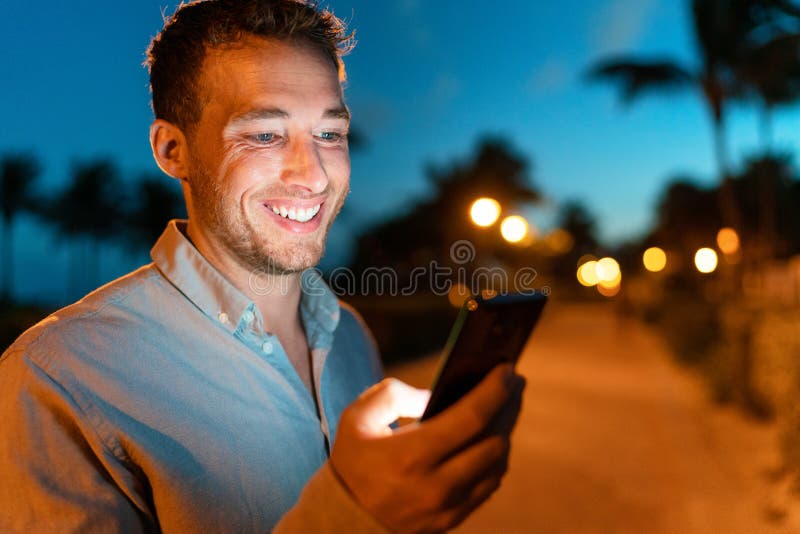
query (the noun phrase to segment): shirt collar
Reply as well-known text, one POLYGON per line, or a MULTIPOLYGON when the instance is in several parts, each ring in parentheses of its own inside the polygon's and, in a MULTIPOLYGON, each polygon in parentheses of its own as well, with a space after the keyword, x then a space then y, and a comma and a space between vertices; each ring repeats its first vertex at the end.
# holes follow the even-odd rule
MULTIPOLYGON (((233 333, 242 320, 242 315, 249 309, 258 313, 253 301, 230 282, 210 264, 186 237, 186 220, 171 220, 151 251, 151 256, 155 265, 173 285, 206 315, 233 333)), ((305 327, 310 349, 332 346, 333 332, 338 324, 340 312, 338 299, 332 292, 316 269, 308 269, 301 274, 301 299, 300 306, 301 318, 305 327)))

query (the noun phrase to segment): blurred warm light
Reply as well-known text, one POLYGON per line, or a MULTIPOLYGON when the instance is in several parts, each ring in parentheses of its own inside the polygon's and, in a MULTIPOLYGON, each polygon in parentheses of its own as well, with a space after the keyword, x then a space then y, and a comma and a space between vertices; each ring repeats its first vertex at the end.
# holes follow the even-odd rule
POLYGON ((470 215, 473 222, 475 224, 482 227, 487 227, 493 225, 500 216, 501 208, 500 204, 494 199, 485 197, 475 200, 472 204, 470 210, 470 215))
POLYGON ((590 254, 585 254, 579 258, 577 262, 577 266, 579 267, 586 263, 590 261, 596 261, 597 259, 594 255, 590 254))
POLYGON ((613 279, 607 280, 602 280, 604 279, 599 280, 597 285, 610 289, 620 285, 622 276, 620 270, 617 270, 616 275, 613 279))
POLYGON ((472 296, 469 289, 466 285, 457 283, 453 285, 448 293, 448 299, 450 303, 453 307, 460 308, 466 300, 472 296))
POLYGON ((710 248, 705 247, 696 251, 695 258, 695 265, 699 272, 704 273, 710 273, 714 271, 718 264, 718 257, 715 251, 710 248))
POLYGON ((604 257, 596 262, 595 269, 599 282, 613 282, 620 274, 620 268, 618 263, 615 259, 608 257, 604 257))
POLYGON ((620 290, 621 286, 622 285, 618 284, 611 286, 603 285, 598 283, 597 289, 600 294, 606 297, 612 297, 618 294, 620 290))
POLYGON ((740 240, 738 234, 733 228, 727 227, 720 229, 717 235, 717 245, 722 252, 727 255, 732 255, 738 253, 740 246, 740 240))
POLYGON ((522 217, 518 215, 512 215, 504 219, 501 224, 501 234, 505 240, 511 243, 517 243, 522 241, 528 235, 529 227, 527 221, 522 217))
POLYGON ((649 247, 643 254, 643 262, 645 267, 648 271, 655 272, 661 271, 666 267, 667 257, 663 249, 656 247, 649 247))
POLYGON ((556 254, 565 254, 572 250, 574 244, 574 240, 571 234, 567 231, 561 228, 557 228, 550 232, 545 239, 547 245, 552 252, 556 254))
POLYGON ((591 260, 581 265, 577 271, 577 277, 580 284, 587 287, 590 287, 598 284, 600 280, 599 280, 596 269, 597 261, 591 260))

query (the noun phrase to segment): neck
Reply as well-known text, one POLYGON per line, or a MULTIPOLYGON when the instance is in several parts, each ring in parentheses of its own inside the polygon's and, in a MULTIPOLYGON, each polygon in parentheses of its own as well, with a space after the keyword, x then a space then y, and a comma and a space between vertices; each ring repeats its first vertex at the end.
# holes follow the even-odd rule
POLYGON ((204 258, 230 282, 252 300, 259 309, 264 320, 264 327, 270 333, 287 332, 300 324, 299 308, 301 292, 300 273, 280 274, 267 273, 262 271, 256 272, 235 261, 223 247, 209 239, 193 225, 190 219, 187 229, 187 236, 204 258))

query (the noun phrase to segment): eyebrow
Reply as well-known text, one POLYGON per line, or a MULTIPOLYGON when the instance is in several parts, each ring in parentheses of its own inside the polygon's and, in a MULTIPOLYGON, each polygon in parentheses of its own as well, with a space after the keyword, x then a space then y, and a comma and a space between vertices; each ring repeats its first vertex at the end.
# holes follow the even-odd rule
MULTIPOLYGON (((233 124, 258 120, 281 118, 289 118, 290 114, 286 111, 278 108, 259 108, 236 115, 231 119, 230 124, 233 124)), ((347 107, 343 105, 338 107, 329 109, 324 112, 322 117, 328 119, 342 119, 350 121, 351 115, 347 107)))

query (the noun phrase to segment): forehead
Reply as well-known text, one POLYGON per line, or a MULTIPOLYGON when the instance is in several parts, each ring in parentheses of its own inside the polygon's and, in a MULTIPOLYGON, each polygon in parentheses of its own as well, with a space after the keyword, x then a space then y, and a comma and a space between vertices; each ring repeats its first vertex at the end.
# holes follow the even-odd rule
POLYGON ((203 64, 198 77, 198 84, 202 99, 207 105, 226 104, 234 106, 261 105, 273 105, 275 99, 293 98, 311 105, 316 101, 342 101, 342 91, 337 69, 329 55, 317 47, 305 42, 247 36, 235 45, 207 49, 203 64))

